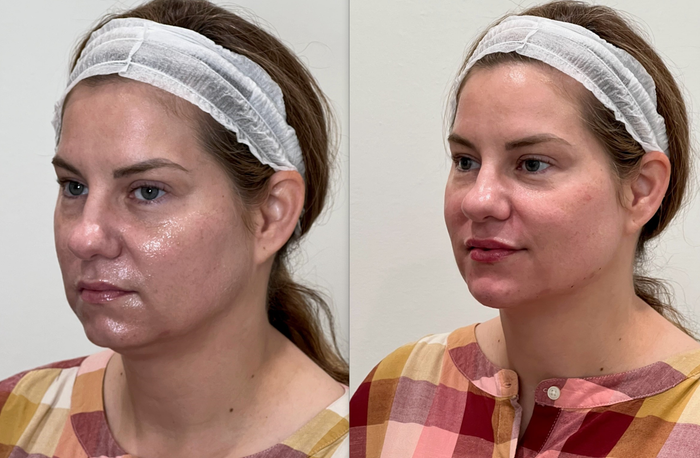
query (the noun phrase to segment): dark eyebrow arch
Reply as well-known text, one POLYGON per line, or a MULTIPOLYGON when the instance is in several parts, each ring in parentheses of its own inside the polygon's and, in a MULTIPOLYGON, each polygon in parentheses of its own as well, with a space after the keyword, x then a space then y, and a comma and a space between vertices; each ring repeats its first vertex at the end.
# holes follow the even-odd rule
MULTIPOLYGON (((565 144, 565 145, 572 146, 569 142, 553 134, 537 134, 506 143, 505 148, 508 151, 541 143, 550 142, 555 142, 565 144)), ((459 144, 476 151, 478 149, 470 141, 456 134, 453 133, 448 136, 448 142, 451 142, 459 144)))
POLYGON ((113 174, 114 178, 116 179, 131 175, 145 172, 154 169, 166 167, 174 168, 186 172, 190 172, 180 165, 167 159, 157 158, 138 163, 122 168, 115 170, 113 174))
POLYGON ((551 134, 537 134, 510 142, 506 143, 505 149, 510 150, 530 146, 541 143, 550 142, 562 143, 569 146, 573 146, 569 142, 555 135, 551 134))
MULTIPOLYGON (((166 167, 169 167, 181 170, 185 172, 190 172, 180 165, 167 159, 157 158, 138 163, 118 169, 113 172, 113 177, 116 179, 131 175, 145 172, 154 169, 166 167)), ((82 176, 78 169, 70 164, 59 156, 55 156, 52 160, 53 165, 64 169, 79 176, 82 176)))
POLYGON ((476 150, 476 147, 468 140, 456 134, 452 133, 447 138, 448 142, 455 143, 462 145, 473 150, 476 150))
POLYGON ((51 161, 54 167, 62 168, 80 177, 83 177, 79 170, 67 162, 59 156, 54 156, 51 161))

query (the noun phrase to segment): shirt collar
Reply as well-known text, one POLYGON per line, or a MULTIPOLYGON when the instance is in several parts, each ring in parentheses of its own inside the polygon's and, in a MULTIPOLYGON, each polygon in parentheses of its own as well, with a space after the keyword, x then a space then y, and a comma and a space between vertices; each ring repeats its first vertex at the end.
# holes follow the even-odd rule
POLYGON ((86 453, 90 458, 125 457, 129 456, 118 444, 113 437, 110 430, 105 416, 103 398, 103 388, 106 366, 114 352, 109 349, 87 357, 80 366, 73 390, 71 400, 70 419, 75 436, 86 453))
MULTIPOLYGON (((689 378, 700 375, 700 350, 694 350, 634 370, 608 375, 577 378, 556 378, 544 380, 538 385, 535 395, 535 400, 538 404, 571 409, 589 409, 652 396, 668 390, 689 378)), ((506 398, 514 398, 518 396, 518 374, 512 370, 500 368, 487 359, 476 341, 475 329, 476 324, 453 332, 448 338, 447 349, 453 364, 474 386, 495 397, 506 398)))

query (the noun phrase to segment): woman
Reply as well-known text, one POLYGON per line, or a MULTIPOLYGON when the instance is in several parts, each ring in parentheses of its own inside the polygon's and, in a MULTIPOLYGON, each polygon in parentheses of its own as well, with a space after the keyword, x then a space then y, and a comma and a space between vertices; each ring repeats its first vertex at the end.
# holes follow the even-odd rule
POLYGON ((0 383, 0 441, 3 453, 54 457, 103 456, 344 456, 347 452, 347 365, 323 333, 318 314, 329 311, 319 294, 294 282, 287 268, 287 254, 312 225, 324 206, 332 157, 328 104, 305 67, 279 41, 247 21, 206 1, 155 0, 122 14, 106 18, 83 40, 76 53, 68 86, 56 109, 57 148, 53 161, 60 187, 54 220, 56 247, 68 300, 92 342, 111 350, 22 373, 0 383))
POLYGON ((669 304, 658 294, 661 284, 634 272, 648 242, 664 230, 681 205, 687 180, 690 154, 689 125, 680 89, 658 55, 613 9, 574 2, 553 2, 504 19, 487 31, 472 47, 456 81, 448 140, 453 161, 445 192, 445 220, 459 270, 473 296, 483 304, 500 310, 498 318, 446 334, 430 336, 393 352, 369 374, 351 401, 351 456, 445 456, 617 456, 694 456, 700 443, 700 421, 696 407, 700 373, 700 347, 669 304))

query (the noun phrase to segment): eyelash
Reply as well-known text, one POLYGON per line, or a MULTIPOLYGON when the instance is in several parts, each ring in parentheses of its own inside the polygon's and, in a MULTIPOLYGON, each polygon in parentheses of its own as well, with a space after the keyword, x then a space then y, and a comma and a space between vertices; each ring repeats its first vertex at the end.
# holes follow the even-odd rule
MULTIPOLYGON (((546 170, 552 165, 550 161, 539 157, 526 157, 519 160, 517 164, 517 170, 523 171, 527 174, 533 175, 542 173, 546 170), (548 165, 542 170, 531 172, 523 169, 523 164, 528 161, 534 161, 542 163, 548 165)), ((452 156, 452 160, 456 169, 461 172, 465 173, 475 170, 474 168, 465 170, 461 168, 460 165, 461 160, 466 158, 478 164, 478 162, 473 158, 469 156, 462 155, 452 156)))
MULTIPOLYGON (((67 185, 71 183, 76 183, 81 185, 88 189, 90 189, 87 186, 80 182, 72 179, 58 179, 57 181, 62 190, 63 197, 70 199, 76 199, 85 194, 75 195, 70 194, 66 188, 67 185)), ((144 188, 152 188, 162 192, 166 195, 169 193, 161 185, 145 182, 132 187, 129 192, 130 197, 138 190, 144 188)), ((152 200, 144 200, 132 197, 139 205, 152 205, 158 203, 163 199, 164 195, 162 195, 152 200)))
POLYGON ((539 174, 545 172, 552 164, 548 161, 544 159, 537 157, 529 157, 521 159, 518 163, 518 169, 524 171, 529 174, 539 174), (533 172, 528 171, 523 169, 524 164, 528 161, 534 161, 542 163, 548 165, 544 169, 533 172))
POLYGON ((464 159, 468 159, 476 163, 477 161, 472 158, 468 156, 462 155, 456 155, 451 157, 455 168, 459 171, 465 173, 470 171, 474 169, 472 169, 466 170, 460 167, 461 160, 464 159))
POLYGON ((84 194, 77 195, 73 195, 69 193, 66 187, 69 183, 76 183, 87 188, 87 186, 80 182, 75 180, 69 179, 62 179, 58 178, 57 181, 61 189, 63 197, 70 199, 75 199, 79 197, 84 194))
POLYGON ((138 190, 144 188, 152 188, 161 191, 165 194, 155 198, 151 200, 142 200, 134 197, 138 204, 147 205, 153 205, 159 203, 168 193, 162 186, 154 183, 143 182, 135 186, 130 190, 130 196, 134 194, 138 190))

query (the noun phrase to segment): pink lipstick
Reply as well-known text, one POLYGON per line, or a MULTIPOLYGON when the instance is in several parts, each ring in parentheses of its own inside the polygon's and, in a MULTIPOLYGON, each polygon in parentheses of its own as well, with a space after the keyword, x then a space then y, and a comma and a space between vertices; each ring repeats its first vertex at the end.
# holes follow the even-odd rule
POLYGON ((479 262, 490 263, 494 263, 503 259, 519 251, 519 249, 507 244, 491 239, 467 239, 466 246, 472 260, 479 262))

